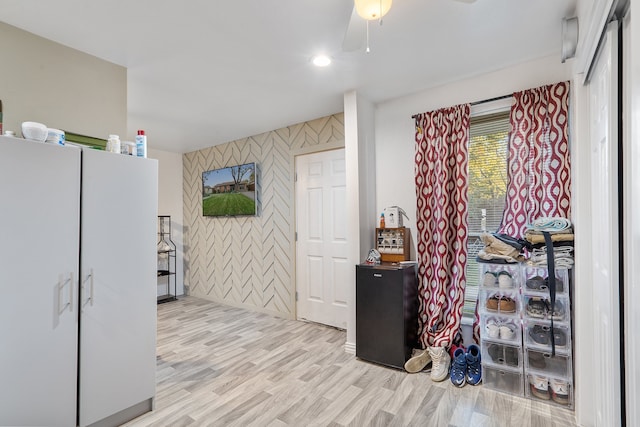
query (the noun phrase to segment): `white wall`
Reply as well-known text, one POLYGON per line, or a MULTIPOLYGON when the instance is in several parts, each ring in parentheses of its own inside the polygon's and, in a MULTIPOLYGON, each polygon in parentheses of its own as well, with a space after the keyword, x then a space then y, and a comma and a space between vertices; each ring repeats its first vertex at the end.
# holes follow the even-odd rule
POLYGON ((412 235, 412 256, 415 256, 416 216, 416 201, 414 177, 414 160, 415 138, 414 122, 411 115, 464 103, 471 103, 511 94, 513 92, 571 79, 571 60, 562 65, 559 56, 551 56, 483 75, 438 87, 379 104, 376 110, 375 131, 376 208, 379 214, 385 206, 398 205, 407 212, 409 220, 405 220, 405 226, 410 227, 412 235))
POLYGON ((221 303, 289 318, 296 318, 295 243, 295 187, 294 182, 295 156, 344 147, 344 115, 340 113, 184 154, 183 158, 184 172, 183 176, 184 206, 185 286, 187 294, 221 303), (258 216, 222 217, 203 217, 202 212, 202 175, 203 171, 256 161, 258 216))
MULTIPOLYGON (((184 295, 183 242, 183 191, 182 187, 183 179, 183 171, 182 154, 163 151, 150 148, 148 150, 148 157, 158 160, 159 177, 158 178, 158 215, 171 215, 172 239, 176 246, 176 291, 177 295, 184 295)), ((166 293, 164 286, 159 286, 158 295, 166 293)))
POLYGON ((109 134, 118 134, 125 140, 127 116, 127 72, 125 68, 89 55, 0 22, 0 51, 2 55, 0 62, 0 98, 3 104, 3 128, 21 134, 20 126, 23 121, 35 121, 43 123, 50 127, 89 136, 107 139, 109 134))
MULTIPOLYGON (((366 258, 368 251, 374 246, 374 232, 376 216, 374 207, 375 203, 374 138, 374 107, 372 103, 353 91, 344 94, 345 159, 347 164, 347 191, 348 215, 347 222, 350 232, 348 239, 350 243, 349 260, 353 265, 361 263, 366 258)), ((349 288, 347 331, 345 351, 355 354, 356 302, 355 276, 354 272, 352 282, 348 284, 349 288)))

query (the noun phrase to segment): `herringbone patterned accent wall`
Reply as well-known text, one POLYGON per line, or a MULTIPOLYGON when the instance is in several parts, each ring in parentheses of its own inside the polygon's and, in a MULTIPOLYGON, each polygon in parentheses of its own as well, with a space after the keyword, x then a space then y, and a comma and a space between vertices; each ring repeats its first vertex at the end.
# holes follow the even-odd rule
POLYGON ((295 311, 294 181, 294 154, 316 146, 320 152, 328 144, 344 146, 344 114, 337 114, 189 153, 183 155, 184 171, 184 258, 185 290, 188 294, 235 306, 245 307, 286 317, 294 317, 295 311), (202 217, 202 171, 256 161, 257 179, 258 216, 229 218, 217 217, 202 217))

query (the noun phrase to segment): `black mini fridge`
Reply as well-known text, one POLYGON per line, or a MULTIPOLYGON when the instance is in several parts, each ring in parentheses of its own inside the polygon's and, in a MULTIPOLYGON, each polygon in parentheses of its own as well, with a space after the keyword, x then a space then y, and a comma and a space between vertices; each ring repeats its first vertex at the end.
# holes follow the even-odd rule
POLYGON ((356 266, 356 357, 369 361, 396 368, 403 369, 405 363, 411 356, 412 349, 417 346, 418 320, 418 305, 416 271, 416 264, 383 264, 377 265, 361 264, 356 266))

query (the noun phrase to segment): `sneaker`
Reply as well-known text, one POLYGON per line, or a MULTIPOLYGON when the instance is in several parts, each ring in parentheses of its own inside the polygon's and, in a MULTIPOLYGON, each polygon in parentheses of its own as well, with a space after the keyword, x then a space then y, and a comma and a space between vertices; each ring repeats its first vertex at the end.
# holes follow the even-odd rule
POLYGON ((555 402, 559 404, 565 405, 569 405, 569 391, 568 393, 569 385, 567 382, 559 380, 552 379, 550 382, 551 394, 551 399, 555 402))
POLYGON ((461 387, 465 385, 465 377, 467 369, 467 364, 466 353, 462 347, 457 347, 454 353, 453 361, 451 366, 450 377, 452 383, 457 387, 461 387))
POLYGON ((471 344, 468 348, 465 355, 467 371, 466 369, 466 382, 471 385, 477 385, 481 380, 481 354, 480 349, 476 344, 471 344))
POLYGON ((508 297, 502 297, 500 301, 499 302, 499 311, 503 312, 504 313, 514 313, 516 310, 516 303, 512 298, 508 297))
POLYGON ((526 280, 525 284, 526 288, 533 290, 540 291, 544 291, 548 289, 547 287, 546 280, 540 276, 535 276, 526 280))
POLYGON ((545 400, 550 400, 550 397, 548 389, 549 387, 548 379, 546 377, 536 376, 534 375, 530 377, 530 390, 532 395, 540 399, 545 400))
POLYGON ((489 344, 487 348, 487 351, 490 357, 490 362, 497 364, 501 364, 504 363, 503 347, 501 345, 495 344, 489 344))
POLYGON ((498 283, 500 288, 512 288, 513 286, 513 281, 512 277, 509 273, 505 271, 502 271, 498 273, 498 283))
MULTIPOLYGON (((555 301, 555 305, 553 311, 549 314, 553 319, 554 320, 563 320, 565 316, 565 314, 564 305, 559 301, 555 301)), ((549 310, 547 311, 551 311, 550 307, 550 303, 548 303, 549 305, 549 310)))
POLYGON ((440 382, 446 379, 449 371, 450 363, 450 357, 445 347, 429 347, 428 351, 431 357, 432 362, 431 377, 432 381, 440 382))
POLYGON ((431 361, 431 357, 427 348, 423 350, 414 350, 413 356, 406 362, 404 366, 405 370, 409 373, 416 373, 422 371, 431 361))
POLYGON ((530 298, 527 304, 526 312, 529 317, 543 319, 547 311, 546 306, 544 302, 541 298, 530 298))
POLYGON ((509 346, 505 346, 504 349, 504 361, 507 366, 511 366, 515 367, 519 366, 519 349, 516 347, 509 346))
POLYGON ((485 327, 487 335, 490 338, 499 338, 500 334, 500 328, 498 324, 497 324, 495 320, 491 319, 487 323, 485 327))
POLYGON ((507 323, 499 326, 499 338, 505 340, 513 340, 515 336, 515 327, 516 326, 511 323, 507 323))
POLYGON ((540 352, 530 351, 528 353, 528 361, 529 365, 531 368, 543 370, 546 369, 546 361, 543 353, 540 352))
POLYGON ((493 287, 496 285, 497 279, 495 273, 488 271, 484 274, 483 283, 484 287, 493 287))
MULTIPOLYGON (((551 328, 547 326, 539 325, 535 325, 529 329, 529 335, 534 343, 538 345, 545 346, 551 346, 551 328)), ((567 340, 565 332, 561 329, 557 328, 553 328, 554 336, 554 340, 556 348, 564 349, 567 345, 567 340)))
POLYGON ((462 349, 465 353, 466 351, 465 346, 461 345, 460 346, 453 344, 449 350, 449 355, 451 359, 452 360, 453 360, 455 356, 454 355, 457 349, 462 349))
POLYGON ((500 300, 500 296, 494 295, 487 299, 486 304, 486 306, 487 310, 492 311, 498 311, 499 304, 500 300))

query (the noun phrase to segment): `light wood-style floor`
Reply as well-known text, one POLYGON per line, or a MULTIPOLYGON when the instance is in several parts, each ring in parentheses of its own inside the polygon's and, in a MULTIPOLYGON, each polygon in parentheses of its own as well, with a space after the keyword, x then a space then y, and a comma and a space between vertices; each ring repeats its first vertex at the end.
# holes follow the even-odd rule
POLYGON ((411 374, 362 361, 344 352, 345 332, 316 324, 287 320, 190 297, 183 297, 177 301, 158 305, 157 394, 155 410, 128 423, 128 427, 155 426, 333 426, 474 426, 563 427, 576 426, 573 412, 560 408, 488 390, 482 386, 456 388, 447 380, 440 383, 431 382, 428 373, 411 374))

